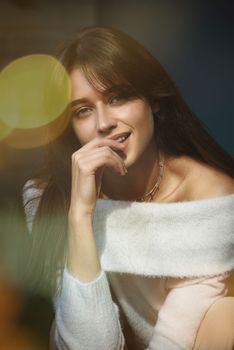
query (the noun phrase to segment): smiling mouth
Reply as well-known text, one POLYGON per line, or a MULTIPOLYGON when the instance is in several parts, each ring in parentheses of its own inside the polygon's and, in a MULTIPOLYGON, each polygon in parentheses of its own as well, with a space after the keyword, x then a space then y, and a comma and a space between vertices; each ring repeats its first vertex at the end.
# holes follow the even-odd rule
POLYGON ((129 137, 131 133, 130 132, 126 132, 126 133, 119 134, 119 136, 117 135, 118 136, 111 138, 114 140, 120 143, 122 143, 129 137))
POLYGON ((122 136, 121 136, 115 140, 118 141, 116 142, 123 143, 130 135, 129 133, 128 135, 122 136))
POLYGON ((117 134, 117 135, 112 137, 111 139, 117 141, 119 143, 123 144, 123 149, 119 150, 114 150, 123 160, 126 159, 127 156, 124 151, 125 151, 127 147, 129 142, 129 138, 131 134, 131 132, 122 132, 124 133, 117 134))

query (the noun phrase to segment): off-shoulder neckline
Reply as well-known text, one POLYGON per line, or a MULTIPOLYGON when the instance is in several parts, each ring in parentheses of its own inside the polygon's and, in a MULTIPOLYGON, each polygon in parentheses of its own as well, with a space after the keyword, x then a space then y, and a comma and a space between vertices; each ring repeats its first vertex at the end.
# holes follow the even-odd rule
POLYGON ((234 201, 234 193, 230 193, 225 195, 212 197, 198 199, 169 202, 141 202, 125 200, 116 200, 110 199, 98 198, 98 201, 109 203, 123 203, 135 205, 159 205, 166 206, 187 205, 209 204, 219 202, 224 202, 229 201, 233 199, 234 201))
MULTIPOLYGON (((117 200, 101 198, 96 199, 101 202, 112 203, 123 203, 135 205, 139 206, 142 205, 173 206, 192 205, 206 204, 210 204, 220 202, 224 202, 234 200, 234 193, 230 193, 225 195, 205 198, 178 201, 168 202, 141 202, 126 200, 117 200)), ((23 192, 26 192, 30 189, 36 190, 42 193, 44 189, 35 186, 35 182, 32 178, 25 183, 23 190, 23 192)), ((25 193, 23 194, 27 196, 27 194, 25 193)))

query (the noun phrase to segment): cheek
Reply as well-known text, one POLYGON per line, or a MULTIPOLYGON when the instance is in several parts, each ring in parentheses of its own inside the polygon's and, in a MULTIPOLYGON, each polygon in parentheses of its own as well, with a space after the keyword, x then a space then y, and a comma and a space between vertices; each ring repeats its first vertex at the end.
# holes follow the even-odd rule
POLYGON ((74 132, 77 138, 82 146, 89 142, 95 137, 92 126, 91 127, 90 123, 80 122, 73 122, 72 124, 74 132))
POLYGON ((136 108, 135 113, 132 113, 132 125, 134 125, 137 131, 146 135, 152 135, 154 132, 154 122, 153 115, 151 109, 147 108, 143 108, 139 107, 140 108, 136 108))
POLYGON ((152 139, 154 136, 154 121, 153 116, 151 110, 149 112, 148 108, 147 110, 142 110, 140 114, 139 113, 136 119, 136 125, 135 123, 136 129, 137 139, 141 140, 141 144, 144 145, 148 144, 152 139))

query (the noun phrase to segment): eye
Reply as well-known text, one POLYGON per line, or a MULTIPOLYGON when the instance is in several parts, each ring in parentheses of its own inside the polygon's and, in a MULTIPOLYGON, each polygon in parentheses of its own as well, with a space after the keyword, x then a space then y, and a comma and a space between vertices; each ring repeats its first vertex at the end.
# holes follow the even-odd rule
POLYGON ((93 110, 89 107, 81 107, 83 108, 73 110, 72 112, 72 116, 75 117, 84 117, 88 115, 89 115, 89 113, 93 110))

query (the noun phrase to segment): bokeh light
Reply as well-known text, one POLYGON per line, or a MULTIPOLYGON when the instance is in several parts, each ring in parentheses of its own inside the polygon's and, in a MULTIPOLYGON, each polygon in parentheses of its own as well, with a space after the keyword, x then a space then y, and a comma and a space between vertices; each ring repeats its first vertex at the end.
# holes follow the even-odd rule
POLYGON ((57 59, 49 55, 35 54, 19 58, 7 65, 0 73, 0 120, 10 127, 20 129, 28 129, 41 127, 49 123, 59 117, 65 109, 70 98, 70 84, 69 77, 65 69, 57 59))
POLYGON ((56 119, 48 124, 47 125, 31 129, 15 129, 10 133, 8 137, 5 138, 4 143, 14 148, 19 149, 30 149, 42 146, 47 144, 57 138, 64 130, 68 124, 69 120, 65 112, 56 119))
POLYGON ((3 122, 0 119, 0 141, 5 139, 12 131, 13 130, 12 127, 11 127, 7 125, 3 122))

